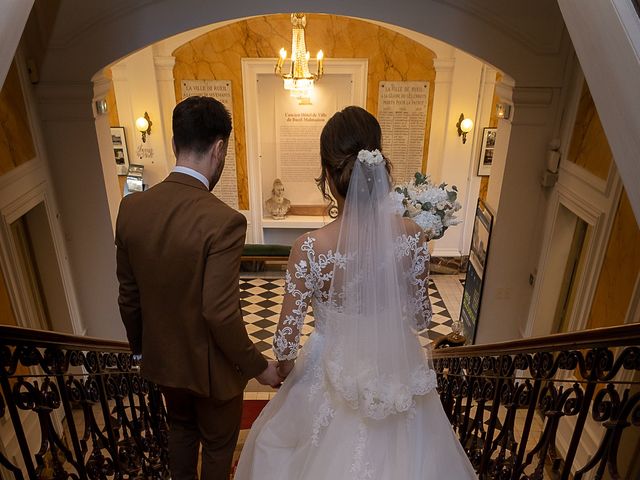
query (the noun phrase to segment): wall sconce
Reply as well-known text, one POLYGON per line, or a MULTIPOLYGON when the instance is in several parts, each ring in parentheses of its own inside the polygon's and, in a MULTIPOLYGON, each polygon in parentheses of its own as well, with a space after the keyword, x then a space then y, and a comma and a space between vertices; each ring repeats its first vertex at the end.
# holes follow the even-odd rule
POLYGON ((511 107, 509 104, 501 103, 497 103, 496 106, 496 116, 501 119, 509 119, 510 117, 510 113, 511 107))
POLYGON ((135 124, 137 130, 141 132, 142 136, 142 141, 146 143, 146 137, 151 134, 151 129, 152 123, 147 112, 145 110, 144 116, 136 119, 135 124))
POLYGON ((457 129, 458 135, 462 137, 463 144, 466 143, 466 135, 472 130, 473 126, 473 121, 470 119, 465 117, 462 112, 456 125, 457 129))

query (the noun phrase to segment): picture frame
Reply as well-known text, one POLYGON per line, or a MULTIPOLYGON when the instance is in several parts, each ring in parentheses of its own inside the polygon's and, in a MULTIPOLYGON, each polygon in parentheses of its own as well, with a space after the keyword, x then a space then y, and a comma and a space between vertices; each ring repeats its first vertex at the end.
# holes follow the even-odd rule
POLYGON ((129 159, 125 133, 125 129, 121 125, 116 127, 111 127, 110 130, 111 136, 117 175, 122 176, 127 175, 129 168, 129 159))
POLYGON ((482 295, 486 276, 487 262, 489 256, 491 236, 495 214, 482 199, 478 199, 474 221, 471 245, 465 278, 465 282, 459 320, 467 344, 474 344, 476 339, 477 327, 481 306, 482 295))
POLYGON ((125 193, 139 192, 144 191, 145 187, 143 180, 144 165, 138 164, 130 164, 127 175, 125 186, 125 193))
POLYGON ((485 127, 483 130, 483 135, 478 167, 478 176, 488 176, 490 175, 494 152, 497 132, 497 128, 491 127, 485 127))

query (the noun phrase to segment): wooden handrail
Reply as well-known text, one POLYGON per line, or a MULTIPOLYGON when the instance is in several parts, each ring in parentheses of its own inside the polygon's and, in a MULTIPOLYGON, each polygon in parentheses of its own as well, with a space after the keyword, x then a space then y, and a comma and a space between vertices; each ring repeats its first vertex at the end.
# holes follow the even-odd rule
MULTIPOLYGON (((520 478, 526 470, 539 471, 550 468, 559 479, 568 480, 572 471, 595 471, 601 465, 618 465, 624 452, 619 447, 620 432, 637 429, 634 415, 640 405, 640 398, 630 394, 633 380, 617 381, 637 373, 637 347, 640 343, 640 324, 626 325, 480 345, 446 348, 433 351, 435 373, 438 378, 437 391, 448 419, 481 478, 520 478), (603 432, 594 460, 587 464, 576 462, 576 455, 584 437, 585 423, 590 413, 603 432), (555 447, 561 418, 571 418, 574 425, 567 450, 560 456, 555 447), (550 433, 540 436, 530 434, 537 411, 543 413, 544 431, 550 433), (526 353, 519 360, 495 361, 494 357, 526 353), (575 374, 577 368, 584 381, 565 381, 565 374, 575 374), (539 359, 528 354, 539 352, 566 352, 539 359), (452 357, 479 357, 481 361, 442 361, 452 357), (517 411, 527 413, 517 421, 524 426, 519 432, 515 427, 517 411), (513 375, 517 368, 526 374, 513 375)), ((67 418, 72 449, 59 466, 61 471, 73 473, 83 479, 89 478, 86 452, 107 450, 111 459, 120 459, 120 438, 130 434, 133 438, 127 462, 113 461, 116 471, 137 478, 168 478, 168 458, 166 413, 159 388, 140 377, 140 371, 129 363, 125 355, 130 352, 128 343, 10 326, 0 326, 0 355, 4 357, 0 374, 0 421, 10 420, 14 429, 28 478, 37 478, 38 470, 34 458, 44 453, 34 451, 27 440, 21 412, 36 412, 48 455, 55 456, 54 446, 63 444, 58 433, 50 427, 54 411, 63 412, 67 418), (22 367, 40 366, 42 373, 24 375, 22 367), (82 424, 77 424, 72 408, 80 402, 82 424), (98 427, 97 413, 100 409, 108 427, 98 427), (72 355, 74 351, 94 351, 98 354, 72 355), (46 353, 32 350, 43 347, 51 350, 46 353), (112 353, 124 353, 114 361, 112 353), (78 432, 91 432, 81 438, 78 432), (152 444, 159 448, 144 449, 152 444)), ((0 452, 0 463, 19 472, 21 467, 0 452)))
MULTIPOLYGON (((619 326, 592 329, 575 332, 564 333, 486 344, 444 348, 432 351, 432 358, 443 358, 498 354, 509 354, 529 352, 563 350, 601 347, 611 347, 633 345, 640 345, 640 324, 630 324, 619 326)), ((70 348, 80 349, 84 348, 101 349, 106 351, 123 352, 129 352, 130 348, 127 342, 72 335, 52 331, 0 325, 0 338, 6 343, 32 343, 41 346, 55 345, 70 348)))
POLYGON ((574 332, 557 334, 479 345, 472 345, 439 349, 432 351, 431 358, 445 358, 524 353, 532 353, 540 351, 572 350, 586 348, 628 346, 633 345, 640 345, 640 323, 626 325, 591 329, 574 332))
POLYGON ((34 329, 11 326, 0 325, 0 343, 9 344, 15 343, 20 344, 31 344, 39 346, 55 346, 74 349, 90 348, 91 349, 126 353, 131 351, 128 342, 102 339, 84 336, 78 336, 45 330, 34 329))

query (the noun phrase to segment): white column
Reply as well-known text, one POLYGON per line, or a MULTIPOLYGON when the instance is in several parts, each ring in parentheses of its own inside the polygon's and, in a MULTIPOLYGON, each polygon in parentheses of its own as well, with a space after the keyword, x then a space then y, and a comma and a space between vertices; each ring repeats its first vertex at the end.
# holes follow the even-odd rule
POLYGON ((106 78, 102 71, 93 78, 93 87, 94 95, 92 104, 95 123, 95 127, 107 198, 113 230, 115 233, 115 225, 121 197, 116 169, 112 142, 110 132, 109 116, 106 113, 100 114, 96 111, 96 101, 105 99, 111 85, 110 79, 106 78))
POLYGON ((172 142, 172 116, 173 110, 176 104, 173 70, 175 63, 175 57, 171 56, 162 56, 154 55, 154 61, 158 90, 159 101, 162 120, 166 159, 166 165, 167 171, 171 171, 175 165, 175 157, 173 153, 172 142))
MULTIPOLYGON (((469 193, 469 176, 478 126, 478 95, 480 88, 483 63, 462 51, 456 50, 455 55, 455 67, 452 72, 452 77, 447 115, 443 133, 444 141, 439 177, 434 177, 435 183, 446 182, 449 186, 454 185, 458 188, 458 201, 465 207, 469 193), (474 130, 468 135, 465 144, 457 132, 456 124, 461 113, 474 121, 474 130)), ((434 247, 432 255, 457 257, 463 254, 464 224, 449 228, 442 239, 434 241, 434 247)), ((466 211, 459 214, 465 215, 466 211)))
POLYGON ((640 224, 640 162, 637 157, 640 150, 640 96, 638 92, 638 80, 640 76, 640 22, 631 0, 559 0, 558 3, 602 123, 618 169, 637 220, 640 224))
POLYGON ((135 119, 131 104, 131 98, 128 80, 128 72, 126 63, 121 62, 111 67, 111 74, 114 92, 115 100, 117 107, 120 126, 124 126, 130 163, 136 163, 135 151, 134 147, 135 143, 134 139, 134 135, 140 135, 135 128, 135 119))
POLYGON ((2 15, 0 15, 0 89, 3 84, 13 59, 34 2, 34 0, 5 0, 2 4, 2 15))
POLYGON ((477 122, 472 133, 474 137, 471 161, 469 162, 468 181, 468 193, 465 200, 461 214, 463 221, 463 235, 460 248, 463 255, 467 255, 470 249, 475 213, 480 190, 481 181, 482 177, 477 176, 479 159, 483 138, 483 131, 484 127, 488 127, 492 113, 493 97, 495 89, 496 70, 483 64, 480 84, 480 88, 478 96, 478 105, 476 118, 477 122))
MULTIPOLYGON (((491 175, 489 181, 486 201, 489 206, 497 216, 501 189, 503 183, 504 171, 506 163, 511 129, 511 119, 499 119, 494 152, 491 169, 491 175)), ((500 102, 508 104, 512 106, 510 116, 512 119, 515 114, 512 97, 514 85, 513 80, 509 77, 503 77, 502 81, 496 84, 496 94, 500 102)))
MULTIPOLYGON (((537 266, 546 200, 540 182, 541 175, 545 167, 547 145, 556 134, 555 125, 560 103, 559 88, 541 87, 537 88, 517 87, 513 89, 513 101, 514 105, 508 144, 498 144, 500 137, 496 140, 496 149, 490 185, 490 200, 497 203, 498 214, 495 220, 489 248, 476 342, 483 343, 520 338, 527 319, 533 288, 529 283, 529 276, 537 266), (502 154, 498 149, 505 149, 504 165, 499 162, 495 174, 496 160, 502 154), (491 185, 494 181, 501 186, 499 192, 491 185)), ((500 123, 498 135, 509 130, 508 126, 500 123)))
POLYGON ((115 273, 115 251, 113 230, 102 164, 97 160, 100 156, 100 150, 96 136, 96 122, 92 111, 93 87, 91 81, 81 83, 66 84, 41 82, 36 90, 53 185, 58 202, 66 245, 78 300, 80 315, 87 329, 87 335, 103 338, 125 339, 124 329, 120 320, 117 304, 118 289, 115 273))
POLYGON ((144 180, 147 185, 152 186, 163 180, 168 174, 164 123, 159 98, 155 66, 151 46, 133 54, 111 68, 114 87, 120 122, 125 129, 130 157, 130 162, 144 165, 144 180), (152 122, 151 135, 147 135, 146 142, 142 141, 141 133, 135 128, 135 120, 143 114, 147 111, 152 122))
POLYGON ((426 173, 431 176, 435 183, 440 183, 442 172, 442 165, 444 157, 445 137, 449 122, 449 106, 451 94, 451 88, 455 63, 455 58, 445 58, 443 59, 434 59, 434 68, 436 72, 435 78, 434 95, 432 107, 427 169, 426 173))

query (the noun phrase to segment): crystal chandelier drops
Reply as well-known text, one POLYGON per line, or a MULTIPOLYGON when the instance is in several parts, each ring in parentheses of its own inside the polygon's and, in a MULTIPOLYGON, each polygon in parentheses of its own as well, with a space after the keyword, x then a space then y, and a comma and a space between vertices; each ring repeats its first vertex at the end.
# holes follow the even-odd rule
POLYGON ((287 51, 283 48, 280 49, 278 61, 275 68, 275 73, 283 78, 284 82, 284 88, 290 91, 292 96, 298 98, 309 98, 313 90, 315 81, 322 77, 323 73, 323 53, 321 49, 316 56, 317 64, 317 73, 311 73, 309 69, 309 63, 310 55, 306 48, 305 36, 306 18, 305 13, 291 13, 292 33, 292 44, 291 65, 288 73, 282 73, 282 68, 287 57, 287 51))

